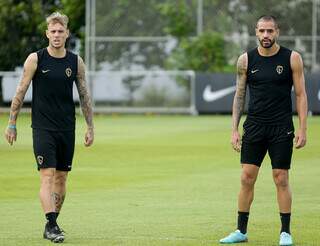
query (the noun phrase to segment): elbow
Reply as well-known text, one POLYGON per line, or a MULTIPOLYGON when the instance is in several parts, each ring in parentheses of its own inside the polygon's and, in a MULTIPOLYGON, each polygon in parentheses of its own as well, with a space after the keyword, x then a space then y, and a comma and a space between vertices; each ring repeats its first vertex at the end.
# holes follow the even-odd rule
POLYGON ((296 100, 299 101, 307 101, 307 96, 306 92, 300 92, 302 93, 297 93, 296 96, 296 100))

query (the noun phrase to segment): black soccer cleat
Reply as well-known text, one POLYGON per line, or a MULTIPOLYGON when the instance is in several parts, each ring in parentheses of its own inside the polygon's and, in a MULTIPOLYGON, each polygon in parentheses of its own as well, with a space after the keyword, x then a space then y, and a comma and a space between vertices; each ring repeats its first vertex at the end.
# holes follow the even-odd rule
POLYGON ((43 238, 46 239, 47 239, 55 243, 61 243, 65 240, 64 235, 62 231, 59 227, 58 225, 54 226, 55 227, 50 228, 48 223, 46 223, 45 228, 43 235, 43 238))

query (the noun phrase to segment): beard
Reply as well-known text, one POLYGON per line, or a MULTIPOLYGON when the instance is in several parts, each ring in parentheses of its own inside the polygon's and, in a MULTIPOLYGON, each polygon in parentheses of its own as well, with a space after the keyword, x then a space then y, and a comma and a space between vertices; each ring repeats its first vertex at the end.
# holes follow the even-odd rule
POLYGON ((273 39, 259 39, 259 42, 263 48, 271 48, 275 42, 275 39, 271 40, 273 39), (263 41, 268 41, 268 43, 264 43, 263 41))

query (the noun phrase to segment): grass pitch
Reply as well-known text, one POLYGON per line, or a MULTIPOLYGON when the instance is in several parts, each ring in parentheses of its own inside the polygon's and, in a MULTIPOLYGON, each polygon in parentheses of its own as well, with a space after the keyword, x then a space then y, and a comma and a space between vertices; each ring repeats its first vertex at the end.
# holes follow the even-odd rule
MULTIPOLYGON (((232 150, 230 144, 230 116, 208 116, 202 117, 180 116, 95 116, 96 136, 94 146, 87 148, 83 147, 84 121, 78 116, 76 147, 73 169, 69 176, 67 196, 58 222, 67 233, 65 244, 71 245, 219 245, 217 241, 235 229, 236 223, 240 168, 239 163, 239 155, 232 150)), ((8 246, 27 245, 53 245, 41 238, 45 222, 38 198, 39 180, 33 155, 30 122, 29 115, 20 115, 18 122, 18 140, 13 147, 9 146, 4 139, 0 140, 0 245, 8 246)), ((295 245, 312 246, 320 245, 317 238, 320 225, 319 166, 320 152, 320 117, 309 118, 307 146, 303 149, 294 151, 292 168, 290 177, 293 193, 292 233, 295 245)), ((278 245, 280 223, 269 159, 265 158, 256 186, 255 200, 252 207, 249 222, 249 245, 262 245, 267 246, 278 245)), ((0 129, 4 130, 7 122, 7 115, 0 115, 0 129)))

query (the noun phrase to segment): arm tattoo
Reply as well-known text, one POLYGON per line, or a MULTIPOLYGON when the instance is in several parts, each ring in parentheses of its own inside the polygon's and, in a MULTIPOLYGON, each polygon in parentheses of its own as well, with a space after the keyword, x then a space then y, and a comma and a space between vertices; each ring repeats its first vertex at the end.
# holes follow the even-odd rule
POLYGON ((246 64, 244 59, 243 58, 239 58, 237 65, 237 88, 233 104, 233 128, 237 130, 240 120, 241 116, 244 110, 245 101, 246 93, 246 64))
POLYGON ((93 126, 93 118, 92 107, 90 98, 89 93, 86 86, 85 73, 85 67, 83 61, 79 57, 79 65, 77 79, 77 83, 76 83, 78 90, 81 108, 85 118, 88 127, 92 128, 93 126))
MULTIPOLYGON (((16 93, 12 100, 10 114, 9 123, 11 124, 15 124, 20 110, 23 104, 23 100, 28 89, 29 85, 30 84, 23 83, 21 81, 17 88, 16 93)), ((26 72, 25 68, 23 71, 23 75, 22 80, 25 76, 26 72)))

